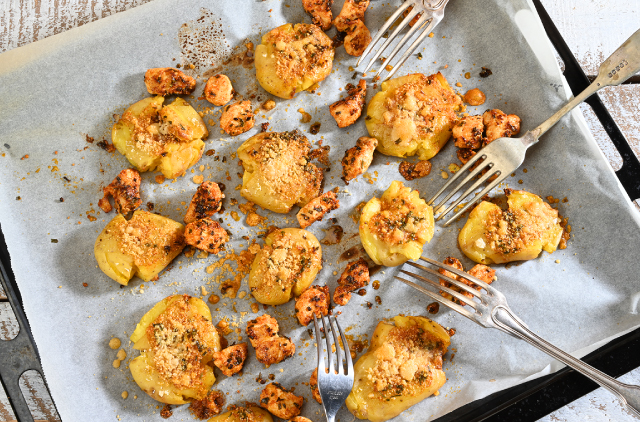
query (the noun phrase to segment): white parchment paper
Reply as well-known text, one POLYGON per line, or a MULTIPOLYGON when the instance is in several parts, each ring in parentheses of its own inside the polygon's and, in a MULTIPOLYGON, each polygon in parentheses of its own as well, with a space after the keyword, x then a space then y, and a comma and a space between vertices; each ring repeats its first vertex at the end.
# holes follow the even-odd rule
MULTIPOLYGON (((207 76, 215 67, 229 74, 239 94, 253 98, 255 105, 270 97, 256 85, 253 67, 225 61, 248 41, 258 44, 263 33, 286 22, 310 22, 298 1, 192 1, 160 0, 0 55, 0 223, 8 244, 12 264, 53 397, 63 421, 158 420, 159 407, 135 385, 125 364, 136 355, 127 340, 141 316, 162 298, 178 292, 204 297, 200 288, 219 293, 217 279, 233 277, 222 268, 210 274, 204 269, 220 259, 179 256, 154 284, 135 279, 124 289, 98 270, 93 254, 94 240, 114 214, 106 215, 96 207, 102 190, 128 163, 122 155, 101 150, 96 142, 109 139, 110 128, 127 106, 147 96, 142 77, 147 68, 192 64, 191 74, 199 76, 197 90, 189 100, 201 112, 208 105, 198 99, 207 76), (111 366, 117 354, 106 345, 112 336, 120 337, 129 356, 118 370, 111 366), (97 139, 93 144, 86 143, 86 134, 97 139)), ((509 187, 527 189, 541 196, 569 199, 556 205, 574 229, 567 249, 518 265, 497 267, 497 288, 504 292, 513 310, 537 332, 564 349, 580 355, 640 324, 637 312, 640 236, 637 216, 577 111, 553 128, 528 155, 524 166, 506 181, 509 187)), ((563 104, 567 96, 551 47, 530 4, 526 0, 451 1, 444 19, 421 49, 422 61, 414 56, 399 73, 439 71, 462 92, 477 86, 487 94, 486 104, 468 110, 472 115, 493 107, 522 117, 524 130, 535 127, 563 104), (489 67, 494 74, 485 80, 478 77, 481 66, 489 67)), ((341 244, 323 247, 324 267, 316 282, 333 286, 345 265, 338 256, 359 243, 356 224, 349 216, 357 205, 384 191, 392 180, 402 179, 397 170, 399 159, 377 154, 369 171, 371 183, 362 177, 344 189, 339 162, 345 150, 366 132, 363 119, 347 129, 338 129, 326 106, 339 99, 357 61, 338 48, 333 73, 315 94, 303 93, 288 101, 278 99, 275 111, 258 113, 256 128, 235 138, 220 135, 217 113, 204 116, 211 132, 205 148, 216 150, 176 182, 155 183, 153 174, 143 174, 142 201, 155 203, 155 211, 180 221, 197 186, 191 179, 196 175, 227 185, 223 223, 233 235, 227 250, 241 252, 262 229, 248 227, 232 199, 245 203, 235 188, 241 183, 235 151, 242 142, 259 131, 259 123, 270 122, 270 130, 302 130, 313 142, 331 146, 331 170, 326 173, 325 189, 340 187, 340 209, 331 214, 346 231, 341 244), (300 123, 300 107, 322 124, 318 135, 308 135, 310 123, 300 123)), ((496 331, 485 330, 443 308, 433 319, 456 330, 445 366, 448 379, 439 396, 429 398, 402 414, 396 420, 421 420, 438 417, 466 403, 557 369, 560 365, 527 344, 496 331)), ((257 401, 263 386, 254 380, 273 373, 275 380, 307 397, 302 413, 316 422, 324 418, 306 383, 315 365, 315 346, 307 330, 296 322, 292 303, 252 313, 250 298, 225 298, 211 307, 215 321, 225 318, 241 333, 227 336, 230 342, 243 338, 247 321, 266 311, 280 319, 282 333, 294 339, 298 350, 294 358, 266 369, 251 354, 241 377, 219 377, 215 388, 225 392, 228 404, 257 401)), ((367 340, 379 319, 405 314, 425 315, 428 302, 391 278, 398 269, 385 269, 371 278, 380 281, 380 290, 367 289, 367 296, 355 295, 339 318, 353 338, 367 340)), ((431 176, 407 183, 428 197, 445 182, 440 173, 457 159, 451 142, 434 160, 431 176)), ((441 260, 450 255, 463 258, 456 241, 461 222, 448 229, 438 227, 424 254, 441 260)), ((399 4, 372 1, 365 20, 374 32, 399 4)), ((258 209, 258 213, 279 227, 296 226, 294 214, 277 215, 258 209)), ((320 238, 332 222, 327 218, 309 229, 320 238)), ((174 410, 174 419, 191 420, 185 405, 174 410)), ((353 419, 343 408, 340 420, 353 419)), ((369 84, 368 99, 376 92, 369 84)), ((342 2, 333 6, 337 15, 342 2)))

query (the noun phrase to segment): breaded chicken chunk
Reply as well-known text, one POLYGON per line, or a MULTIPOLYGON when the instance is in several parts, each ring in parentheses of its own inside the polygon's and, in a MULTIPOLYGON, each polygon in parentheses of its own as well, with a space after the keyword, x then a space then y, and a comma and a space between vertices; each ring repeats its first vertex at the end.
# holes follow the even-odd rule
POLYGON ((355 146, 347 150, 341 162, 343 169, 342 174, 342 178, 348 186, 349 181, 366 171, 370 165, 373 159, 373 153, 378 145, 378 141, 376 138, 368 137, 360 137, 355 146))
POLYGON ((313 285, 299 296, 296 300, 295 309, 297 318, 301 325, 306 326, 312 322, 314 314, 318 318, 322 315, 326 316, 328 313, 330 305, 330 295, 328 286, 319 286, 313 285))
POLYGON ((295 352, 295 346, 289 338, 278 335, 279 327, 276 319, 267 314, 265 314, 251 321, 247 324, 246 332, 256 353, 256 357, 258 361, 266 365, 274 364, 292 356, 295 352))
POLYGON ((318 385, 318 372, 316 367, 311 375, 309 385, 311 389, 313 398, 319 403, 322 404, 322 400, 319 392, 318 385))
POLYGON ((232 136, 236 136, 249 130, 254 126, 255 122, 254 115, 251 106, 251 102, 247 100, 243 101, 239 101, 226 107, 225 108, 220 118, 220 126, 226 133, 232 136))
POLYGON ((431 164, 428 160, 424 160, 417 163, 412 163, 405 161, 401 162, 399 166, 399 171, 403 177, 407 180, 413 180, 417 178, 421 178, 426 176, 430 174, 431 170, 431 164))
POLYGON ((370 43, 372 39, 370 32, 362 20, 357 20, 350 29, 344 39, 344 46, 347 54, 358 57, 361 56, 370 43))
POLYGON ((331 28, 333 18, 331 8, 333 0, 302 0, 302 4, 305 11, 311 16, 313 24, 318 25, 324 32, 331 28))
POLYGON ((99 207, 105 212, 110 212, 112 207, 109 201, 109 196, 113 197, 115 206, 118 213, 125 215, 134 210, 141 205, 140 190, 141 177, 138 171, 134 169, 123 169, 107 187, 103 188, 103 197, 98 202, 99 207))
POLYGON ((221 210, 222 204, 222 200, 225 196, 221 191, 218 184, 210 181, 204 181, 198 188, 196 192, 192 198, 184 218, 184 222, 188 224, 202 218, 210 217, 217 212, 221 210))
POLYGON ((510 137, 519 133, 521 120, 517 115, 512 114, 508 115, 498 109, 492 109, 484 112, 482 117, 485 128, 485 138, 484 145, 488 144, 494 140, 501 137, 510 137))
POLYGON ((330 112, 340 128, 343 128, 352 125, 360 116, 365 103, 366 91, 366 81, 362 78, 356 87, 350 83, 346 85, 347 95, 344 99, 338 101, 330 105, 330 112))
POLYGON ((193 413, 196 418, 201 420, 208 419, 216 415, 220 414, 223 409, 225 402, 224 394, 216 390, 210 390, 204 399, 192 401, 188 409, 193 413))
POLYGON ((260 406, 264 408, 277 417, 287 420, 299 415, 304 401, 303 397, 295 395, 277 383, 271 383, 260 393, 260 406))
POLYGON ((245 342, 231 346, 213 354, 213 362, 222 372, 226 376, 231 376, 241 371, 247 356, 248 350, 248 346, 245 342))
POLYGON ((303 416, 296 416, 289 421, 292 422, 312 422, 311 420, 303 416))
POLYGON ((364 21, 364 14, 369 4, 369 0, 345 0, 342 10, 333 22, 339 32, 350 32, 350 30, 358 20, 364 21))
POLYGON ((227 104, 232 98, 235 93, 230 80, 225 74, 218 74, 208 78, 204 91, 204 95, 206 100, 216 106, 221 106, 227 104))
POLYGON ((351 297, 351 291, 361 288, 369 284, 370 277, 367 262, 362 258, 349 263, 338 281, 339 286, 334 291, 333 299, 336 304, 344 306, 348 303, 351 297))
MULTIPOLYGON (((488 284, 490 284, 496 279, 494 270, 483 264, 476 264, 471 270, 467 271, 468 274, 481 280, 488 284)), ((463 283, 480 291, 481 288, 467 279, 457 275, 449 271, 442 269, 438 269, 439 273, 446 276, 463 283)), ((471 293, 467 292, 456 286, 452 285, 444 279, 440 279, 440 284, 457 292, 470 299, 474 297, 471 293)), ((453 267, 461 271, 464 271, 462 264, 457 258, 448 257, 442 262, 445 264, 453 267)), ((466 304, 450 294, 440 290, 440 294, 446 298, 463 306, 466 304)))
POLYGON ((331 211, 339 208, 339 202, 335 190, 331 190, 310 201, 305 206, 301 208, 297 215, 297 219, 299 223, 300 227, 304 229, 317 221, 322 220, 325 214, 331 211))
POLYGON ((165 96, 171 94, 190 94, 195 90, 196 84, 196 80, 193 78, 176 69, 166 67, 168 68, 153 68, 146 71, 144 79, 147 89, 150 94, 165 96))
POLYGON ((478 149, 482 147, 483 135, 484 128, 483 117, 479 115, 474 116, 467 116, 460 119, 453 128, 452 133, 455 142, 455 146, 459 148, 474 149, 478 149))
POLYGON ((223 246, 229 239, 229 235, 225 229, 217 222, 208 217, 206 218, 197 220, 188 224, 185 229, 185 242, 194 247, 212 254, 217 254, 221 250, 223 246))

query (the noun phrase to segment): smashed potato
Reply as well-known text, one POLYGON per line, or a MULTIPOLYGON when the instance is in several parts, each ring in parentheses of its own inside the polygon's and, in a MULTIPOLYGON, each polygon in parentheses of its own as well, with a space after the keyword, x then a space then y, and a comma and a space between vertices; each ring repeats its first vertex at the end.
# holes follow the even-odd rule
POLYGON ((94 247, 94 253, 100 269, 108 276, 124 286, 137 274, 143 281, 149 281, 155 277, 181 252, 185 245, 184 240, 184 226, 179 223, 168 218, 145 211, 138 210, 134 212, 133 217, 128 221, 120 214, 113 218, 103 230, 96 240, 94 247))
POLYGON ((286 228, 273 231, 265 239, 265 245, 256 255, 251 268, 248 283, 252 294, 258 302, 269 305, 278 305, 288 302, 292 297, 301 295, 313 281, 322 266, 322 251, 320 243, 314 235, 306 230, 294 228, 286 228))
POLYGON ((503 211, 500 207, 492 203, 484 201, 474 208, 464 226, 460 232, 458 238, 460 248, 465 255, 474 261, 481 264, 504 263, 521 260, 528 260, 536 258, 543 250, 552 253, 556 250, 562 237, 563 229, 560 225, 559 213, 537 195, 524 191, 513 191, 507 189, 508 209, 503 211))
POLYGON ((213 354, 220 350, 220 338, 212 322, 210 310, 203 300, 186 295, 176 295, 165 298, 143 316, 130 338, 136 350, 140 350, 141 354, 130 363, 130 369, 134 380, 142 390, 158 401, 169 404, 181 404, 204 398, 215 381, 213 369, 209 364, 213 358, 213 354))
POLYGON ((413 74, 400 77, 382 83, 380 92, 375 95, 367 107, 366 125, 370 136, 375 137, 379 142, 377 149, 383 154, 401 157, 417 155, 420 160, 428 160, 437 154, 450 138, 453 125, 457 118, 456 113, 462 106, 461 100, 451 88, 442 74, 438 73, 433 75, 413 74))
POLYGON ((245 407, 232 406, 229 411, 210 419, 206 422, 273 422, 273 418, 269 412, 253 405, 245 407))
POLYGON ((178 98, 172 103, 163 107, 164 97, 158 96, 141 100, 129 107, 112 129, 112 140, 114 145, 139 172, 151 171, 157 169, 167 178, 174 179, 183 174, 200 159, 204 148, 204 143, 202 139, 208 137, 208 131, 203 120, 195 110, 183 99, 178 98))
POLYGON ((350 412, 360 419, 367 419, 373 422, 382 422, 392 418, 438 391, 445 383, 446 377, 442 367, 442 358, 450 344, 450 338, 445 329, 435 322, 423 317, 407 316, 396 316, 389 322, 383 321, 378 324, 373 334, 371 345, 368 350, 354 365, 355 375, 355 382, 352 390, 346 401, 346 405, 350 412))
POLYGON ((419 193, 410 189, 398 181, 393 181, 390 186, 383 194, 380 199, 374 197, 363 207, 360 219, 359 228, 360 239, 369 257, 378 265, 393 266, 399 265, 410 259, 415 260, 421 256, 423 247, 426 242, 430 241, 434 233, 434 220, 432 207, 427 205, 425 201, 419 197, 419 193))
POLYGON ((238 157, 242 162, 244 171, 241 195, 250 201, 255 203, 266 209, 280 213, 288 213, 295 204, 303 206, 313 199, 320 195, 323 176, 323 172, 308 160, 311 146, 307 138, 296 131, 291 132, 264 132, 250 138, 238 148, 238 157))
POLYGON ((318 26, 310 24, 286 24, 270 31, 262 37, 262 43, 256 48, 255 55, 256 77, 261 86, 268 92, 279 97, 287 99, 293 98, 296 93, 308 89, 317 83, 325 79, 331 72, 334 55, 333 45, 331 40, 318 26))

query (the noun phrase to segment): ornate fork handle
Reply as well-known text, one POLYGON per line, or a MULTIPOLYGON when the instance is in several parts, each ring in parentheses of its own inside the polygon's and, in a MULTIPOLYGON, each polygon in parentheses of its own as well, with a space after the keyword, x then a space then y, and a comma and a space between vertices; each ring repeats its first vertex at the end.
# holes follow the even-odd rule
POLYGON ((620 382, 565 352, 534 333, 522 323, 518 319, 508 307, 503 305, 499 305, 494 308, 491 317, 497 328, 507 333, 515 336, 525 341, 591 379, 618 397, 631 413, 640 419, 640 387, 623 383, 620 382))

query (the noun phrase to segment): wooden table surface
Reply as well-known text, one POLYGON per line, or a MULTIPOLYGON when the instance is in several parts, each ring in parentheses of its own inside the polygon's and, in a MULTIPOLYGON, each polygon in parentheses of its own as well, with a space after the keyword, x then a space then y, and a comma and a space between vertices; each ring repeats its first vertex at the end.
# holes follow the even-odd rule
MULTIPOLYGON (((620 0, 613 2, 606 0, 541 0, 579 62, 588 75, 595 75, 600 62, 604 59, 640 26, 640 0, 620 0)), ((13 49, 146 3, 152 0, 1 0, 0 5, 0 53, 13 49)), ((637 421, 626 412, 610 393, 599 389, 543 418, 544 422, 603 421, 637 421)), ((640 83, 603 89, 600 96, 637 155, 640 155, 640 83)), ((34 418, 41 421, 59 421, 41 380, 37 373, 24 375, 21 384, 34 418)), ((581 105, 582 110, 593 134, 614 170, 620 167, 622 161, 588 105, 581 105)), ((17 324, 0 286, 0 341, 11 338, 17 334, 17 324)), ((15 421, 5 394, 0 385, 0 422, 15 421)), ((623 381, 640 385, 640 368, 622 377, 623 381)))

